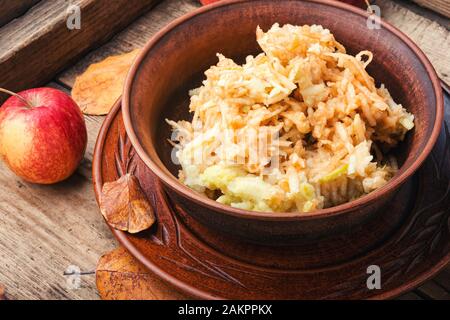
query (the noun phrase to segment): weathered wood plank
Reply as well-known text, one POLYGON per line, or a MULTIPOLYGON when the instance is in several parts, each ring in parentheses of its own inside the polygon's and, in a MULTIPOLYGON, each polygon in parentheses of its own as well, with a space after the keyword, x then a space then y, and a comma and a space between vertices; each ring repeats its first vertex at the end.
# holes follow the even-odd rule
POLYGON ((450 1, 446 0, 412 0, 422 6, 433 10, 440 13, 445 16, 450 17, 450 1))
POLYGON ((423 17, 404 7, 388 0, 376 0, 374 3, 380 7, 382 18, 397 27, 411 38, 425 53, 432 63, 441 79, 450 85, 450 32, 445 28, 439 24, 433 21, 423 17))
POLYGON ((156 32, 176 18, 199 7, 199 2, 195 0, 165 0, 154 8, 112 39, 112 40, 103 46, 89 54, 73 66, 58 76, 58 80, 70 87, 73 85, 76 76, 81 73, 91 64, 99 61, 109 56, 131 51, 133 49, 142 47, 156 32))
MULTIPOLYGON (((66 181, 52 186, 42 186, 26 183, 15 176, 4 164, 0 162, 0 193, 2 197, 0 204, 0 233, 2 237, 0 244, 0 282, 8 288, 8 299, 98 299, 94 275, 81 276, 81 287, 73 290, 68 284, 71 279, 62 274, 70 264, 77 266, 83 271, 95 270, 97 262, 101 255, 117 246, 116 242, 98 210, 91 181, 92 154, 98 132, 104 117, 85 117, 88 133, 88 147, 82 164, 75 174, 66 181)), ((66 90, 54 83, 48 86, 66 90)))
POLYGON ((447 29, 450 27, 448 18, 441 14, 432 10, 419 5, 416 3, 410 0, 392 0, 396 3, 408 9, 422 17, 426 18, 435 22, 447 29))
MULTIPOLYGON (((130 51, 135 48, 143 46, 153 34, 177 17, 182 15, 199 7, 199 3, 195 0, 166 0, 126 29, 105 45, 89 54, 74 66, 63 72, 58 78, 60 81, 69 86, 73 84, 75 77, 83 71, 93 62, 97 62, 110 55, 117 54, 130 51)), ((393 24, 412 38, 421 48, 427 55, 437 70, 441 78, 448 84, 450 84, 450 64, 448 63, 450 56, 450 32, 445 28, 439 24, 421 16, 402 6, 387 0, 377 0, 375 3, 381 7, 383 19, 393 24)))
POLYGON ((0 27, 22 14, 27 10, 41 0, 22 0, 18 1, 4 0, 0 0, 0 27))
POLYGON ((2 73, 1 86, 17 91, 25 88, 44 84, 49 81, 61 70, 75 61, 88 50, 97 45, 103 43, 119 30, 121 30, 133 20, 155 5, 160 0, 73 0, 70 4, 79 6, 81 13, 81 29, 69 30, 66 24, 70 11, 68 14, 69 1, 41 1, 24 15, 0 29, 0 69, 2 73))

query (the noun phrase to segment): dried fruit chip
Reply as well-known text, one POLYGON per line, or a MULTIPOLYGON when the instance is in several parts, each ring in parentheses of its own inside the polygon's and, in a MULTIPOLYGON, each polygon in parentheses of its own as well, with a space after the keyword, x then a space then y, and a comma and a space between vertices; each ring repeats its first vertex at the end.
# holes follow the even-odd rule
POLYGON ((103 184, 102 193, 100 199, 100 209, 107 222, 116 229, 133 233, 137 233, 147 229, 155 222, 155 216, 153 210, 141 188, 136 177, 130 174, 126 174, 116 181, 103 184))
POLYGON ((108 113, 116 101, 121 95, 127 74, 135 58, 140 50, 136 49, 128 53, 116 56, 109 57, 98 63, 90 65, 84 73, 77 77, 72 90, 72 96, 79 106, 83 113, 91 115, 103 115, 108 113))

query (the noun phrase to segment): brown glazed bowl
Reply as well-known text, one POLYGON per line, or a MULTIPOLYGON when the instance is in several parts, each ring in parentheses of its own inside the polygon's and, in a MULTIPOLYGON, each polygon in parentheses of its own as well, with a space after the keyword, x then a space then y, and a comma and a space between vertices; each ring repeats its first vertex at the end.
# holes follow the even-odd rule
POLYGON ((176 20, 159 32, 147 43, 131 69, 125 86, 122 104, 123 117, 127 133, 133 146, 142 160, 163 183, 173 205, 179 206, 200 222, 216 231, 258 243, 273 244, 296 243, 352 231, 366 222, 390 214, 383 211, 383 206, 419 167, 431 151, 437 139, 443 117, 443 97, 438 78, 432 66, 421 50, 407 37, 391 25, 382 22, 380 29, 369 30, 367 26, 368 13, 352 6, 334 1, 319 0, 305 1, 281 0, 231 0, 204 7, 176 20), (242 210, 220 204, 197 193, 180 183, 176 177, 179 168, 170 161, 172 148, 167 140, 172 134, 164 119, 168 118, 173 120, 190 119, 188 90, 200 86, 204 71, 217 62, 216 52, 240 61, 247 55, 261 52, 256 42, 255 31, 259 24, 265 31, 276 22, 283 24, 320 24, 332 31, 337 39, 353 54, 363 50, 371 50, 375 55, 368 71, 379 83, 384 83, 394 97, 416 116, 415 128, 396 151, 401 167, 396 176, 383 187, 352 202, 306 214, 292 213, 265 213, 242 210))

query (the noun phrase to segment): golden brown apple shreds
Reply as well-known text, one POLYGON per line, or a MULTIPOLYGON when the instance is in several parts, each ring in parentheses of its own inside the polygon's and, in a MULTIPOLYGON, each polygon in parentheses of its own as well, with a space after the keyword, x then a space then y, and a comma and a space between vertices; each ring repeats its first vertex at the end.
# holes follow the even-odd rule
POLYGON ((155 216, 153 210, 140 186, 137 178, 130 174, 126 174, 116 181, 103 184, 102 193, 100 199, 100 209, 107 222, 116 229, 132 233, 136 233, 148 229, 155 221, 155 216))
POLYGON ((100 62, 90 65, 85 72, 76 78, 72 91, 72 97, 77 103, 83 113, 90 115, 104 115, 108 113, 121 94, 127 74, 133 62, 140 50, 136 49, 128 53, 109 57, 100 62))

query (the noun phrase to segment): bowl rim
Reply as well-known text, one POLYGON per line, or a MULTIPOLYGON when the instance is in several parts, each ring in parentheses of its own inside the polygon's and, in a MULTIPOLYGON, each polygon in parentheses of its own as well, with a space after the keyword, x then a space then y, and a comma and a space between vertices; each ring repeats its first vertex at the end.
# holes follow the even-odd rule
MULTIPOLYGON (((386 185, 372 192, 352 201, 336 206, 307 213, 293 212, 263 212, 240 209, 219 203, 207 198, 184 185, 166 170, 161 169, 149 156, 140 143, 131 120, 131 110, 130 106, 132 87, 138 71, 147 54, 166 34, 187 21, 197 16, 220 8, 253 1, 255 0, 222 0, 222 1, 201 7, 176 19, 156 33, 146 44, 135 60, 127 76, 122 97, 122 112, 125 129, 132 145, 143 162, 164 184, 182 196, 204 207, 228 215, 245 219, 254 219, 268 221, 291 221, 316 219, 340 215, 356 209, 360 209, 373 204, 373 201, 396 190, 409 178, 415 173, 429 155, 435 144, 440 133, 444 112, 444 103, 442 89, 439 79, 431 63, 424 53, 411 39, 398 29, 385 21, 381 19, 381 26, 391 32, 411 49, 425 68, 427 73, 431 80, 436 100, 436 119, 433 125, 433 130, 422 152, 414 162, 399 175, 394 176, 386 185)), ((345 3, 328 0, 307 0, 307 2, 317 3, 345 10, 357 15, 367 18, 371 15, 365 11, 345 3)))

